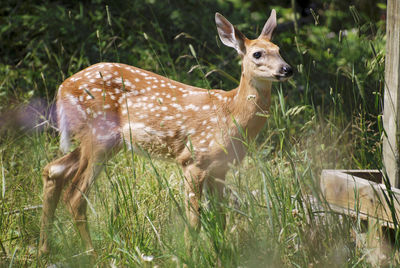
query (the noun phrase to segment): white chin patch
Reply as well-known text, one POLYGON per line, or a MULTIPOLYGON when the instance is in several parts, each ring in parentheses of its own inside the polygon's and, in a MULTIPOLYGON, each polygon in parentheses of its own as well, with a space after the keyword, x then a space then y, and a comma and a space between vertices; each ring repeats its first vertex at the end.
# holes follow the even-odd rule
POLYGON ((281 76, 282 77, 278 77, 276 81, 282 82, 286 81, 291 77, 287 77, 281 76))
POLYGON ((261 77, 260 80, 268 81, 277 82, 282 80, 277 79, 279 78, 273 77, 261 77))

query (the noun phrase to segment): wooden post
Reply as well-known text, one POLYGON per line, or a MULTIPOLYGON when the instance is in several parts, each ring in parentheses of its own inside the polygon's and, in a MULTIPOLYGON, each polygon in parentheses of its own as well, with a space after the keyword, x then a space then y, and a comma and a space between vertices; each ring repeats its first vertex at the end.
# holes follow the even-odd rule
POLYGON ((383 143, 383 155, 384 169, 387 173, 392 186, 400 189, 399 172, 399 153, 400 113, 400 0, 388 0, 387 3, 386 49, 385 72, 384 112, 383 119, 384 128, 387 134, 384 138, 383 143))
POLYGON ((385 83, 384 102, 383 123, 386 134, 383 139, 383 171, 387 173, 392 187, 388 189, 382 182, 383 174, 377 170, 322 170, 320 185, 323 199, 327 201, 330 209, 336 211, 368 221, 367 246, 370 250, 367 259, 373 267, 381 265, 389 255, 385 252, 382 241, 381 224, 386 225, 390 228, 395 229, 400 213, 400 102, 400 0, 387 0, 386 54, 385 65, 385 83), (394 195, 394 203, 386 202, 389 192, 394 195), (398 216, 393 220, 393 214, 398 216))

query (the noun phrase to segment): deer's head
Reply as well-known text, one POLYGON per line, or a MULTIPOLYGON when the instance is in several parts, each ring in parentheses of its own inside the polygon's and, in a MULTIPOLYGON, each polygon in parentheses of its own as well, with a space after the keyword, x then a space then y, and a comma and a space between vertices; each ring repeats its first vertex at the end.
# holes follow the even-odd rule
POLYGON ((273 9, 270 16, 265 24, 259 38, 252 40, 248 39, 224 17, 220 14, 216 13, 215 18, 218 31, 222 43, 228 46, 236 49, 236 50, 242 58, 243 64, 243 73, 249 76, 250 79, 254 79, 257 81, 269 80, 270 81, 285 81, 293 75, 293 68, 283 60, 279 53, 279 47, 271 42, 271 38, 274 30, 276 27, 276 13, 273 9))

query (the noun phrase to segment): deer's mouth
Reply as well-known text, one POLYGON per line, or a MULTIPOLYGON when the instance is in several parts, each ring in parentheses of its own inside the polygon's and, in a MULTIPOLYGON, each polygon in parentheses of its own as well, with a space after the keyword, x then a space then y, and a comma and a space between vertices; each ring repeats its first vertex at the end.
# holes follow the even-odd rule
POLYGON ((282 66, 278 74, 275 75, 276 78, 280 81, 284 81, 288 79, 292 76, 293 76, 293 69, 290 65, 286 64, 282 66))
POLYGON ((286 81, 294 75, 292 74, 276 74, 278 75, 274 75, 275 79, 278 81, 283 82, 281 81, 286 81))

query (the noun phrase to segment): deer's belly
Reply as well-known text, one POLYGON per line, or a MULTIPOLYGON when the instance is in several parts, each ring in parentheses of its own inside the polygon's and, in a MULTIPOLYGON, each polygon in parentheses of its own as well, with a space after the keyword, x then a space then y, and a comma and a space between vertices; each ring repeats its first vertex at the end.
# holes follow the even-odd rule
POLYGON ((128 147, 128 148, 141 155, 164 159, 166 160, 175 158, 176 152, 177 151, 176 144, 176 134, 174 131, 163 129, 158 129, 153 126, 147 126, 143 123, 126 123, 123 128, 123 140, 128 147))

